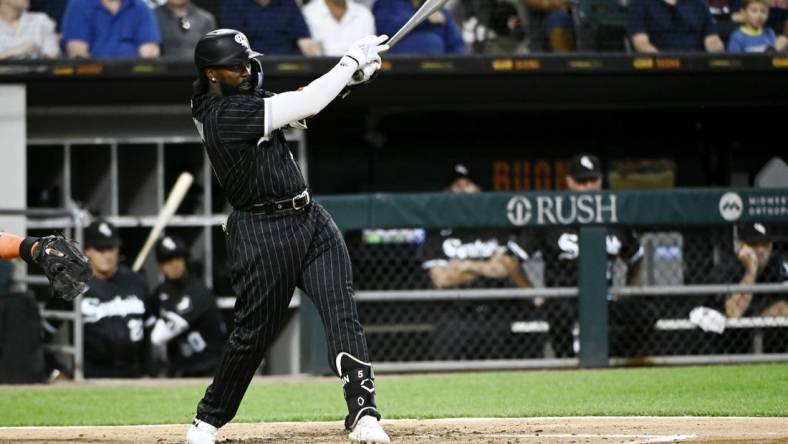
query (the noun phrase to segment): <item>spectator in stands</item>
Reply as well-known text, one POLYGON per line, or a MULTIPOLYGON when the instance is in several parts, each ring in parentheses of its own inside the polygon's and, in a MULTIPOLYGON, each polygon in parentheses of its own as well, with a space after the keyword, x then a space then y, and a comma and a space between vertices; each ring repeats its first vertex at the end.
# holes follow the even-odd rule
POLYGON ((741 2, 741 0, 708 0, 708 8, 714 22, 717 33, 724 42, 728 41, 732 33, 737 29, 740 24, 744 23, 744 17, 741 2))
POLYGON ((151 333, 151 342, 154 347, 167 347, 168 375, 192 377, 203 376, 212 376, 219 362, 227 334, 225 325, 213 294, 201 280, 189 273, 187 262, 189 255, 187 244, 180 238, 172 235, 166 235, 156 245, 156 257, 165 280, 155 291, 151 302, 157 306, 152 311, 158 316, 151 333))
POLYGON ((493 0, 482 2, 475 0, 460 0, 447 3, 448 8, 461 28, 463 40, 471 53, 487 53, 520 54, 528 52, 524 21, 518 8, 517 0, 493 0))
POLYGON ((724 45, 717 32, 707 4, 702 0, 634 0, 630 5, 628 23, 628 32, 634 51, 648 53, 654 53, 666 51, 693 51, 724 52, 724 45))
POLYGON ((88 226, 85 231, 85 253, 90 260, 95 275, 89 282, 89 289, 83 296, 81 305, 84 327, 84 369, 86 377, 138 377, 147 372, 147 348, 145 338, 144 321, 150 312, 147 302, 146 284, 142 276, 119 264, 121 240, 115 227, 108 222, 99 220, 88 226))
POLYGON ((161 40, 153 12, 142 0, 70 0, 63 19, 63 38, 68 56, 72 58, 154 58, 159 56, 160 52, 159 44, 161 40))
POLYGON ((167 3, 156 8, 155 13, 162 39, 161 48, 162 56, 169 59, 193 59, 194 49, 199 38, 217 27, 215 19, 210 13, 195 5, 189 0, 168 0, 167 3))
MULTIPOLYGON (((523 251, 508 234, 501 237, 501 230, 460 230, 444 229, 428 236, 429 251, 425 254, 429 259, 422 265, 428 272, 431 281, 436 288, 454 288, 471 284, 484 279, 497 281, 510 282, 519 287, 530 287, 531 285, 522 268, 517 255, 523 251)), ((479 193, 481 189, 477 182, 464 165, 456 164, 447 186, 447 191, 451 193, 479 193)))
POLYGON ((310 30, 312 36, 321 46, 324 54, 330 56, 342 56, 353 42, 367 35, 375 34, 375 27, 374 18, 370 10, 352 0, 313 0, 303 8, 303 13, 310 30))
MULTIPOLYGON (((760 223, 749 223, 739 227, 738 234, 738 239, 735 243, 735 255, 724 255, 719 265, 712 274, 712 280, 716 283, 739 283, 745 285, 760 283, 788 283, 788 262, 779 251, 774 249, 774 243, 767 227, 760 223)), ((744 316, 788 316, 788 297, 785 290, 782 294, 774 295, 767 294, 737 293, 727 296, 724 304, 725 314, 729 317, 736 318, 744 316)))
POLYGON ((0 59, 48 58, 53 58, 59 56, 59 50, 55 28, 55 23, 45 14, 37 12, 28 12, 29 0, 0 0, 0 59))
POLYGON ((531 40, 531 51, 538 52, 548 50, 552 52, 565 52, 572 51, 576 49, 572 17, 570 11, 571 0, 520 0, 526 9, 529 28, 529 36, 531 40))
POLYGON ((734 53, 745 53, 775 51, 783 51, 788 43, 788 39, 784 36, 777 37, 773 29, 765 26, 767 22, 769 10, 769 4, 768 0, 744 0, 744 6, 743 10, 744 18, 744 24, 732 34, 728 43, 728 51, 734 53))
MULTIPOLYGON (((465 45, 458 27, 453 18, 446 8, 435 12, 423 23, 414 29, 389 51, 392 54, 419 54, 424 55, 463 54, 465 50, 465 45)), ((401 28, 420 6, 424 0, 376 0, 373 9, 377 33, 392 36, 401 28)))
POLYGON ((777 34, 788 38, 788 0, 770 0, 769 17, 767 25, 776 31, 777 34))
POLYGON ((311 56, 322 55, 320 45, 312 39, 307 25, 300 9, 294 0, 223 0, 220 15, 220 22, 222 27, 235 29, 244 33, 249 39, 251 48, 261 53, 268 54, 295 55, 300 54, 311 56))

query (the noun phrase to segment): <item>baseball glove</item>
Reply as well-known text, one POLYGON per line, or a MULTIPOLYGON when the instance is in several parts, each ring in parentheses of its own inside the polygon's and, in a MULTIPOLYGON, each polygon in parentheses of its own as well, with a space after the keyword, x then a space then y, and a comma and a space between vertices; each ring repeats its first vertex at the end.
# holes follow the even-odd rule
POLYGON ((92 268, 87 257, 81 253, 73 241, 61 236, 46 236, 38 240, 38 246, 32 258, 43 270, 50 282, 51 293, 66 300, 71 300, 86 292, 89 288, 87 283, 93 275, 92 268))

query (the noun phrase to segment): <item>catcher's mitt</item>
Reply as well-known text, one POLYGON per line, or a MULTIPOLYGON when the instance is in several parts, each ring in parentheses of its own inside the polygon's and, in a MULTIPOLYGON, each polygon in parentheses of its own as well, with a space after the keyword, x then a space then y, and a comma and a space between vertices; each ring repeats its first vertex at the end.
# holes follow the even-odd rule
POLYGON ((38 245, 31 259, 40 266, 49 280, 52 294, 67 300, 71 300, 84 293, 89 289, 87 283, 93 275, 92 268, 87 257, 82 254, 72 240, 59 236, 46 236, 38 240, 38 245))

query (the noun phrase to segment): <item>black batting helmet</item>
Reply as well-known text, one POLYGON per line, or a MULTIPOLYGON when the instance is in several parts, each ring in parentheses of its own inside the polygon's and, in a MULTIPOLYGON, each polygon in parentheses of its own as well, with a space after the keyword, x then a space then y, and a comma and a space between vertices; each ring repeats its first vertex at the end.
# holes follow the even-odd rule
POLYGON ((264 55, 251 49, 247 38, 242 32, 231 29, 216 29, 202 36, 195 47, 194 56, 194 61, 200 75, 200 80, 204 81, 203 68, 234 65, 243 63, 252 62, 253 86, 262 87, 263 72, 260 58, 264 55))
POLYGON ((184 240, 177 236, 173 235, 166 235, 157 242, 155 250, 156 258, 158 262, 163 262, 176 257, 181 257, 188 260, 189 254, 188 246, 186 244, 184 240))

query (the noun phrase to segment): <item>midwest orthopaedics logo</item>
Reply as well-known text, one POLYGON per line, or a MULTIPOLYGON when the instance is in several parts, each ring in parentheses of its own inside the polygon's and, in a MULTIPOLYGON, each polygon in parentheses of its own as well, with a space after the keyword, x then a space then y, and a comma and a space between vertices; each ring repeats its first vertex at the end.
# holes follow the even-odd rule
POLYGON ((739 194, 734 192, 728 192, 723 194, 719 202, 719 208, 720 214, 725 221, 735 221, 739 219, 743 211, 743 202, 739 194))
POLYGON ((524 196, 515 196, 510 199, 507 205, 507 218, 513 225, 522 226, 529 224, 533 220, 534 225, 561 225, 599 223, 618 223, 617 195, 613 194, 583 194, 581 195, 568 195, 538 196, 531 198, 524 196))

